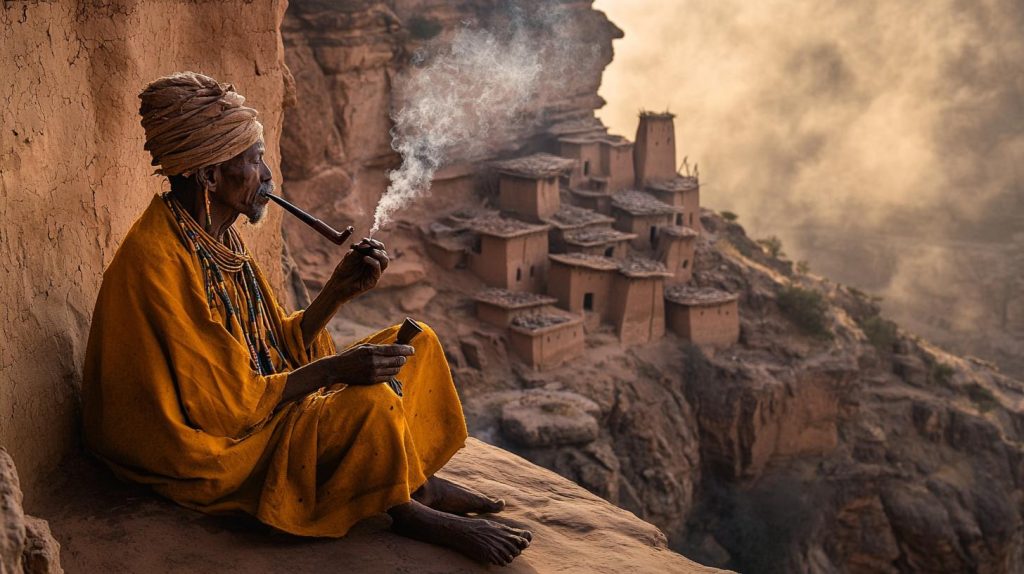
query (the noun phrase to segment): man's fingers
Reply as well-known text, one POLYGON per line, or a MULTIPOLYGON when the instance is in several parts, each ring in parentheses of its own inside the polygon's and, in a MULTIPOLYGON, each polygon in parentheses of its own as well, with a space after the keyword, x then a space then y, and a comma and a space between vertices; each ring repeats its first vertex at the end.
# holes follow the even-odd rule
POLYGON ((392 344, 388 345, 373 345, 373 352, 378 355, 385 356, 411 356, 415 354, 415 348, 409 345, 392 344))
POLYGON ((363 262, 367 265, 376 269, 377 273, 382 271, 380 262, 375 258, 367 255, 363 257, 363 262))
POLYGON ((376 249, 372 251, 371 256, 375 258, 380 264, 382 271, 386 269, 389 263, 389 258, 386 251, 380 249, 376 249))
POLYGON ((396 356, 374 355, 373 359, 375 368, 399 368, 405 364, 406 360, 405 356, 396 356))

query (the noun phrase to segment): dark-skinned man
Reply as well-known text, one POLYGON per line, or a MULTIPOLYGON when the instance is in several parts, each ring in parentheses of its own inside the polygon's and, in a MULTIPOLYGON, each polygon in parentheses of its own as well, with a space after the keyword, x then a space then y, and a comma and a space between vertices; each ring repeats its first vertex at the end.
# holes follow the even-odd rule
POLYGON ((285 314, 233 226, 241 214, 254 223, 262 218, 268 200, 259 192, 273 190, 272 173, 263 158, 262 126, 232 86, 188 71, 157 79, 140 94, 142 122, 154 167, 170 181, 170 191, 155 198, 127 234, 104 275, 87 348, 83 388, 84 429, 87 446, 123 478, 143 484, 185 506, 211 513, 243 512, 281 530, 304 536, 341 537, 361 519, 387 511, 398 534, 455 549, 481 562, 507 564, 529 545, 531 533, 467 514, 499 512, 505 504, 433 475, 464 445, 467 428, 441 345, 429 326, 410 346, 394 344, 397 327, 388 328, 338 353, 324 328, 344 303, 373 288, 389 264, 384 244, 368 239, 346 253, 317 297, 304 311, 285 314), (385 382, 400 372, 405 389, 401 398, 385 382))

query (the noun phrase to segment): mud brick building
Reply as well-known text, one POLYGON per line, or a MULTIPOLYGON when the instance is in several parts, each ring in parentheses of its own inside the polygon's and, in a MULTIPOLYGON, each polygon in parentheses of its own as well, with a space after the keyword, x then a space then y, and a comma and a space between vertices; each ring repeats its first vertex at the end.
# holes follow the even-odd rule
POLYGON ((578 164, 574 160, 543 153, 497 162, 492 165, 498 176, 499 207, 503 212, 510 213, 530 221, 540 222, 548 218, 558 211, 560 204, 560 178, 570 173, 578 164))
POLYGON ((677 173, 674 132, 674 115, 668 112, 662 113, 642 112, 640 116, 634 146, 635 187, 642 190, 650 183, 675 178, 677 173))
POLYGON ((655 248, 659 229, 670 226, 675 225, 678 209, 660 201, 649 194, 633 190, 628 190, 616 193, 612 197, 612 214, 615 219, 614 228, 623 232, 635 234, 636 238, 631 242, 634 248, 642 250, 655 248))
POLYGON ((737 295, 710 288, 700 288, 680 285, 666 288, 667 314, 668 328, 677 335, 697 345, 713 348, 724 348, 738 342, 740 333, 737 295))
POLYGON ((701 232, 700 213, 700 185, 697 176, 678 176, 669 179, 646 184, 645 190, 657 199, 680 210, 675 221, 679 225, 685 225, 701 232))
POLYGON ((475 235, 469 256, 469 268, 489 286, 516 291, 541 292, 543 288, 548 260, 548 225, 528 223, 514 219, 492 216, 472 220, 469 225, 475 235))
POLYGON ((691 280, 697 240, 699 235, 696 231, 688 227, 675 225, 661 228, 658 235, 655 258, 665 266, 668 272, 673 274, 671 283, 685 283, 691 280))
POLYGON ((476 316, 483 321, 504 328, 509 326, 515 318, 526 315, 544 314, 551 311, 554 304, 558 302, 557 298, 551 296, 526 292, 516 292, 503 289, 492 288, 479 292, 474 298, 476 305, 476 316))
POLYGON ((585 349, 583 323, 583 317, 556 309, 552 309, 547 311, 518 316, 512 320, 508 333, 509 351, 535 370, 544 370, 556 367, 583 354, 585 349))
POLYGON ((621 342, 627 345, 640 344, 660 339, 665 333, 664 280, 672 276, 661 263, 651 260, 639 258, 631 258, 621 263, 612 285, 609 312, 611 319, 621 342))

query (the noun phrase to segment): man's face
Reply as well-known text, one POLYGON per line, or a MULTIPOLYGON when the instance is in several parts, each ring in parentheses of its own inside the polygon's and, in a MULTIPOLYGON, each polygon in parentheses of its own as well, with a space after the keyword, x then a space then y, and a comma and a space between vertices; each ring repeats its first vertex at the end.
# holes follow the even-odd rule
POLYGON ((271 193, 274 189, 271 170, 264 160, 264 144, 262 139, 237 156, 221 164, 215 192, 211 194, 211 202, 215 201, 246 216, 251 223, 258 223, 263 217, 268 199, 261 194, 261 190, 271 193))

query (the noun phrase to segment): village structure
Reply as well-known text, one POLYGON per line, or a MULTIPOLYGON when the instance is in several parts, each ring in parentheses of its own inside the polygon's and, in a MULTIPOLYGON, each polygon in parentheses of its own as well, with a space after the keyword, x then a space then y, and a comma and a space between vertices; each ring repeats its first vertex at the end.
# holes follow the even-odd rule
POLYGON ((489 166, 497 188, 488 208, 459 210, 423 228, 429 255, 445 269, 468 268, 489 287, 474 297, 478 319, 505 332, 509 352, 531 368, 541 370, 557 367, 584 353, 586 334, 608 324, 624 346, 658 341, 668 331, 693 344, 712 350, 728 347, 739 340, 738 298, 735 294, 690 285, 698 241, 701 235, 699 174, 685 163, 677 168, 673 114, 640 113, 635 142, 608 133, 603 126, 591 124, 553 126, 546 152, 494 162, 489 166))

